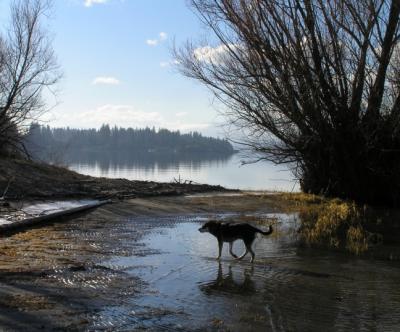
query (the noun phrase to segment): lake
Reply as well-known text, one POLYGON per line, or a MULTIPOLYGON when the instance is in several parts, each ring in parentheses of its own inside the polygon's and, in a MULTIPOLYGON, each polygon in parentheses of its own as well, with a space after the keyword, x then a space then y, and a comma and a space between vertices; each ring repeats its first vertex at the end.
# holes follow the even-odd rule
POLYGON ((215 185, 221 185, 227 188, 252 190, 299 191, 299 186, 292 174, 287 168, 266 162, 260 162, 252 164, 242 165, 242 159, 239 154, 219 157, 206 155, 163 155, 120 153, 102 155, 90 153, 75 153, 69 155, 66 163, 69 168, 82 174, 99 177, 116 178, 125 178, 131 180, 145 180, 162 182, 181 181, 189 180, 199 183, 205 183, 215 185))

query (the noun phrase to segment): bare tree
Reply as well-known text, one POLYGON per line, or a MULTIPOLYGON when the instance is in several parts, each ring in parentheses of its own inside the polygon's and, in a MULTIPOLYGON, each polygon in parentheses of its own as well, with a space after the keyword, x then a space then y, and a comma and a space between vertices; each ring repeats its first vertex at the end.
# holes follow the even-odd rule
POLYGON ((205 25, 212 31, 213 39, 201 44, 190 42, 175 51, 181 73, 205 84, 225 106, 224 111, 233 124, 245 130, 248 138, 242 142, 262 158, 278 163, 288 163, 292 165, 304 191, 337 196, 375 203, 396 204, 400 203, 400 36, 399 32, 400 0, 190 0, 191 6, 205 25))
POLYGON ((24 149, 22 139, 25 129, 28 128, 30 122, 39 118, 45 110, 45 104, 42 98, 43 91, 52 87, 60 79, 60 73, 51 44, 51 40, 48 33, 42 26, 42 22, 46 17, 50 9, 51 3, 47 0, 15 0, 11 6, 11 16, 10 25, 4 33, 0 35, 0 152, 4 153, 11 150, 16 150, 20 151, 24 149))

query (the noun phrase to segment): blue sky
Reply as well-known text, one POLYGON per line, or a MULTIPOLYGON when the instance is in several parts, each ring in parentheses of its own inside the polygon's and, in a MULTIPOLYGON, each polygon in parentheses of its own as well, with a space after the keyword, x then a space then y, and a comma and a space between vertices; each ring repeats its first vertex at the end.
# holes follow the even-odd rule
MULTIPOLYGON (((54 48, 64 75, 58 87, 58 105, 47 116, 46 120, 51 126, 98 127, 103 123, 127 127, 155 126, 184 131, 197 130, 209 135, 222 136, 222 130, 216 125, 222 121, 212 105, 212 96, 203 86, 180 75, 174 68, 173 60, 170 50, 174 39, 178 45, 189 39, 199 39, 204 32, 197 18, 187 6, 185 0, 54 0, 54 12, 49 22, 49 29, 54 36, 54 48)), ((0 19, 4 22, 6 10, 10 0, 0 0, 0 19)), ((49 98, 50 104, 55 102, 49 98)))

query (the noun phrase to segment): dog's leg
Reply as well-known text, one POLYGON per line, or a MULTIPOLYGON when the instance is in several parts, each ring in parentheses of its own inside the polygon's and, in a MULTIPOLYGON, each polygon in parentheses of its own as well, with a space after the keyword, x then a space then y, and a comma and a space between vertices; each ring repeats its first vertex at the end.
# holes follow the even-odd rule
POLYGON ((221 256, 222 253, 223 241, 218 239, 218 245, 219 253, 217 258, 215 259, 219 260, 221 256))
POLYGON ((240 256, 235 259, 240 260, 244 258, 248 252, 247 246, 246 249, 244 253, 240 256))
POLYGON ((220 282, 223 278, 223 272, 221 262, 218 262, 219 266, 218 265, 218 270, 217 281, 220 282))
POLYGON ((239 258, 238 257, 237 255, 233 253, 232 248, 233 250, 233 242, 229 242, 229 251, 231 255, 235 258, 239 258))
POLYGON ((255 254, 253 250, 252 249, 252 243, 247 243, 246 245, 245 243, 246 249, 246 251, 250 252, 251 256, 251 258, 250 262, 253 263, 255 256, 255 254))

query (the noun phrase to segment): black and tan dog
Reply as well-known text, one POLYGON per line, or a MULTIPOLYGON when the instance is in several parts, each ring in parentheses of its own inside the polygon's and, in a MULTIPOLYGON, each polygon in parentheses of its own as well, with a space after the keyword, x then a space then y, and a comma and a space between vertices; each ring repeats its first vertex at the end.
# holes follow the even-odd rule
POLYGON ((201 232, 208 232, 216 237, 218 241, 219 254, 217 259, 220 259, 223 245, 224 241, 229 243, 229 251, 232 256, 237 259, 242 259, 249 251, 251 255, 251 262, 253 262, 255 255, 252 249, 252 245, 258 232, 264 235, 269 235, 273 232, 272 226, 269 226, 269 230, 265 232, 249 224, 245 223, 221 223, 214 220, 210 220, 202 226, 199 230, 201 232), (245 252, 239 257, 233 253, 232 248, 233 242, 239 239, 243 240, 246 248, 245 252))

